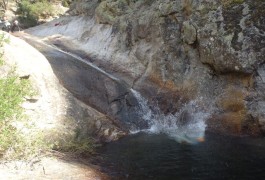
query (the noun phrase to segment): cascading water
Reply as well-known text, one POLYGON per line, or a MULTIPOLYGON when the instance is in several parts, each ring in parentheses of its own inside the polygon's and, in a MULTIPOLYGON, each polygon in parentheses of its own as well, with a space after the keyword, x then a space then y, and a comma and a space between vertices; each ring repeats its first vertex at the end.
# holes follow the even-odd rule
POLYGON ((131 90, 138 101, 139 106, 136 110, 143 121, 147 122, 148 128, 138 131, 139 133, 128 136, 104 146, 99 153, 102 155, 93 162, 99 163, 102 159, 102 167, 107 168, 114 179, 135 179, 140 180, 181 179, 264 179, 265 163, 265 144, 264 137, 259 138, 222 136, 212 133, 205 133, 206 126, 205 121, 214 110, 214 108, 206 111, 199 105, 203 100, 192 101, 182 106, 175 114, 164 115, 158 107, 149 106, 148 101, 141 96, 138 92, 131 90), (206 143, 197 143, 199 139, 203 139, 205 134, 206 143), (178 142, 185 142, 184 144, 178 142))
MULTIPOLYGON (((146 99, 142 97, 140 93, 134 90, 132 92, 137 99, 139 103, 139 107, 137 111, 142 119, 148 123, 148 128, 140 131, 145 131, 151 133, 163 133, 174 139, 179 142, 195 143, 203 140, 205 132, 206 126, 205 120, 210 116, 210 112, 205 112, 197 105, 196 101, 191 101, 188 103, 183 105, 179 111, 174 114, 170 114, 166 115, 162 113, 158 107, 150 108, 146 99)), ((132 131, 132 133, 136 133, 138 131, 132 131)))

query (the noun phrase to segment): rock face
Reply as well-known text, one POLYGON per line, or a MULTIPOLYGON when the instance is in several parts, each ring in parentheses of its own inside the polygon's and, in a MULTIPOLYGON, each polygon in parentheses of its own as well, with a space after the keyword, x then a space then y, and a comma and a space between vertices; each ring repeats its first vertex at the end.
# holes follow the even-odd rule
POLYGON ((60 81, 60 83, 76 97, 85 103, 96 109, 102 113, 110 117, 115 124, 117 126, 126 132, 146 126, 144 122, 140 118, 137 112, 139 106, 138 102, 130 88, 126 83, 101 70, 97 67, 73 55, 53 47, 37 41, 32 37, 28 36, 29 37, 24 36, 24 39, 39 50, 49 61, 57 77, 60 81))
MULTIPOLYGON (((38 51, 24 41, 11 35, 5 35, 10 37, 10 43, 4 45, 4 53, 5 65, 0 68, 2 73, 8 72, 8 71, 12 66, 16 66, 16 72, 19 77, 28 77, 37 93, 36 97, 32 99, 26 99, 22 106, 25 110, 28 120, 31 124, 31 129, 30 133, 37 133, 44 132, 44 136, 47 136, 47 140, 58 141, 62 140, 67 141, 72 140, 83 139, 91 136, 99 139, 103 141, 109 141, 117 139, 126 134, 112 122, 109 117, 86 105, 77 99, 59 83, 59 82, 46 58, 38 51)), ((27 127, 19 127, 23 133, 27 127)))
POLYGON ((28 33, 43 37, 48 41, 71 52, 80 54, 83 58, 88 56, 89 60, 109 73, 124 80, 132 87, 142 93, 150 102, 157 103, 164 113, 175 113, 182 104, 196 99, 199 105, 213 114, 208 121, 209 130, 225 133, 236 134, 259 134, 265 130, 265 99, 264 92, 265 30, 265 2, 261 0, 254 1, 248 0, 220 0, 216 1, 196 0, 140 0, 136 1, 130 0, 115 0, 87 1, 76 1, 68 13, 79 16, 62 18, 27 31, 28 33), (53 27, 56 22, 63 22, 60 27, 53 27))

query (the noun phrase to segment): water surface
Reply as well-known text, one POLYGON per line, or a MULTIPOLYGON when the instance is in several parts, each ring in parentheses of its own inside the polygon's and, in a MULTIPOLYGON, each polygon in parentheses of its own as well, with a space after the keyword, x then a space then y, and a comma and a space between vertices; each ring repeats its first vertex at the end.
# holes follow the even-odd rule
POLYGON ((259 138, 220 136, 207 133, 205 137, 205 143, 190 144, 180 143, 175 140, 170 138, 166 135, 158 134, 138 133, 124 138, 118 141, 105 145, 98 151, 100 155, 93 162, 98 164, 108 173, 115 179, 136 179, 134 180, 157 179, 165 180, 178 179, 265 179, 265 138, 259 138))

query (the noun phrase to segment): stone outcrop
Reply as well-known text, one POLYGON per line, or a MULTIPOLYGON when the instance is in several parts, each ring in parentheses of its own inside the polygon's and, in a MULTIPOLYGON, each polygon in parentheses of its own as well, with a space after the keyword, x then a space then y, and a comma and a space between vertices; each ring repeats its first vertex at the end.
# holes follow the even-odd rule
POLYGON ((265 2, 261 0, 254 1, 248 0, 221 0, 215 1, 193 0, 140 0, 136 1, 130 0, 117 0, 87 1, 76 1, 68 13, 79 16, 65 17, 29 30, 26 32, 42 37, 46 37, 46 41, 73 53, 77 53, 102 68, 107 72, 126 81, 128 85, 139 91, 151 102, 157 103, 164 113, 174 113, 182 104, 195 99, 204 110, 212 112, 212 116, 208 121, 209 130, 235 134, 259 134, 265 130, 264 124, 265 120, 264 106, 265 102, 264 89, 264 75, 265 37, 264 16, 265 2), (61 27, 53 26, 58 22, 62 22, 61 27))
MULTIPOLYGON (((90 107, 77 99, 67 90, 60 84, 51 67, 46 58, 38 51, 24 41, 11 35, 6 35, 11 41, 4 46, 4 53, 5 65, 0 67, 1 73, 8 72, 14 66, 16 66, 16 72, 19 77, 27 77, 32 83, 32 85, 37 94, 34 98, 29 98, 25 97, 25 102, 21 105, 25 110, 27 121, 31 123, 30 133, 34 135, 35 134, 44 133, 48 141, 65 141, 85 139, 91 137, 97 138, 102 141, 109 141, 117 139, 127 134, 119 128, 111 121, 109 117, 90 107)), ((29 131, 27 126, 22 126, 18 123, 20 131, 27 133, 29 131)))
POLYGON ((139 105, 137 100, 130 88, 125 82, 107 73, 90 63, 88 63, 82 59, 76 56, 35 40, 33 36, 23 36, 24 39, 40 51, 48 60, 55 74, 62 85, 74 95, 74 96, 98 111, 110 117, 113 123, 125 132, 141 128, 146 127, 146 123, 141 120, 140 116, 137 112, 139 105))

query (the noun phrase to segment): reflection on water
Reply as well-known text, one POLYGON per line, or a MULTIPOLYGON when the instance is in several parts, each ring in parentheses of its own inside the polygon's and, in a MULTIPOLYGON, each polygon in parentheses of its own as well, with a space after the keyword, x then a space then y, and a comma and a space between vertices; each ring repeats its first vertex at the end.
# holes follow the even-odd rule
POLYGON ((179 143, 165 135, 161 134, 154 134, 140 133, 123 138, 116 142, 110 143, 103 147, 98 151, 100 155, 93 162, 98 164, 115 179, 133 179, 137 180, 154 179, 169 180, 174 179, 265 179, 265 139, 241 138, 236 137, 218 136, 211 134, 206 134, 204 143, 191 144, 179 143))

